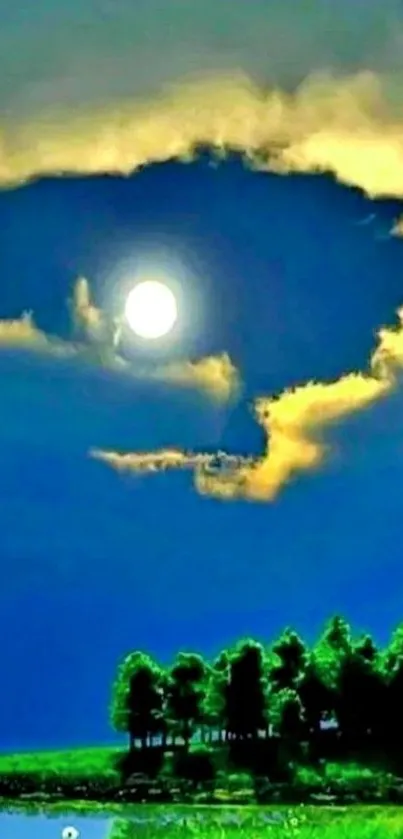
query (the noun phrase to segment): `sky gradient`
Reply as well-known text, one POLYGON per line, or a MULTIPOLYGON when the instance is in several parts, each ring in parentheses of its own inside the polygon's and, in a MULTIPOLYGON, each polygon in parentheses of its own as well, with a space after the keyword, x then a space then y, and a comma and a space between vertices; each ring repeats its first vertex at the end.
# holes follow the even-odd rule
POLYGON ((330 613, 342 610, 358 630, 370 630, 381 644, 403 614, 400 544, 403 468, 401 434, 403 341, 396 312, 403 303, 403 242, 392 232, 402 212, 403 156, 399 87, 403 14, 398 3, 337 3, 305 3, 297 15, 291 3, 232 2, 206 5, 172 2, 166 16, 157 14, 154 3, 72 3, 66 8, 43 1, 23 13, 0 2, 0 52, 7 68, 1 81, 0 192, 0 534, 0 631, 3 638, 2 673, 7 689, 0 694, 0 747, 3 751, 110 741, 107 706, 116 661, 132 648, 145 648, 167 662, 178 648, 196 648, 209 655, 244 633, 267 640, 291 623, 311 642, 330 613), (193 455, 220 452, 256 462, 273 439, 253 416, 254 401, 262 397, 283 429, 282 393, 312 383, 330 384, 354 373, 353 385, 332 401, 332 427, 324 427, 325 402, 315 401, 315 444, 326 444, 314 469, 299 469, 258 502, 242 498, 227 502, 197 487, 192 470, 144 475, 117 472, 91 456, 91 452, 152 452, 176 447, 193 455), (166 273, 179 292, 181 315, 178 331, 156 347, 143 344, 126 332, 116 348, 113 322, 133 281, 146 272, 166 273), (198 143, 239 149, 220 162, 204 151, 196 161, 178 162, 198 143), (387 373, 370 368, 375 347, 383 347, 387 373), (370 398, 360 396, 363 374, 372 389, 370 398), (313 83, 311 73, 327 72, 325 83, 313 83), (32 311, 34 320, 19 320, 22 311, 32 311), (130 33, 142 34, 136 49, 130 33), (165 85, 182 82, 171 94, 165 85))

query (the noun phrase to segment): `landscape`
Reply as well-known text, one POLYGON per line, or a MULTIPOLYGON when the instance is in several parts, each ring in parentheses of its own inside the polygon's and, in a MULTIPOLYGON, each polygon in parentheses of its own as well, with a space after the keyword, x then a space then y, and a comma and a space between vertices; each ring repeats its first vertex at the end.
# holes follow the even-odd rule
POLYGON ((0 794, 11 809, 40 810, 45 806, 57 814, 69 800, 73 813, 118 812, 108 836, 121 839, 161 833, 175 836, 182 827, 200 834, 215 835, 218 824, 228 832, 257 830, 264 835, 336 835, 347 826, 359 836, 374 836, 386 828, 388 835, 400 835, 401 819, 398 805, 403 803, 402 752, 403 624, 398 626, 385 649, 378 649, 369 635, 354 638, 346 620, 338 616, 330 619, 313 647, 309 649, 294 630, 288 628, 267 648, 254 639, 245 639, 223 651, 210 663, 197 653, 179 652, 169 670, 140 650, 129 654, 120 665, 112 690, 111 725, 128 736, 128 750, 99 748, 0 757, 0 794))
POLYGON ((403 839, 403 584, 401 538, 403 510, 403 8, 401 0, 58 0, 22 4, 0 0, 0 839, 232 839, 403 839))

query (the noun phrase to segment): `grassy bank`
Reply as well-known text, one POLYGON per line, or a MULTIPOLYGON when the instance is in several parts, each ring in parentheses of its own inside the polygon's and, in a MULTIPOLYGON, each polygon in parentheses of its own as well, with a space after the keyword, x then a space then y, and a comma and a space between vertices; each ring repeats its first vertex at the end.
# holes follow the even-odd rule
POLYGON ((34 773, 41 780, 52 778, 56 775, 64 778, 73 780, 106 777, 118 777, 115 765, 116 759, 123 752, 117 747, 90 747, 59 751, 45 751, 28 753, 6 754, 0 754, 0 777, 11 774, 15 776, 34 773))
POLYGON ((7 755, 0 755, 0 795, 1 799, 43 800, 56 801, 61 800, 127 803, 133 802, 190 803, 200 804, 305 803, 317 804, 392 803, 403 803, 403 780, 383 771, 369 768, 355 763, 327 763, 319 769, 296 766, 288 782, 274 783, 265 778, 255 778, 246 772, 219 772, 213 782, 196 783, 188 778, 178 778, 166 771, 154 779, 137 771, 124 780, 119 770, 121 750, 116 748, 94 748, 7 755))
POLYGON ((403 832, 403 813, 400 809, 372 807, 347 809, 314 808, 301 806, 293 808, 266 809, 244 808, 240 810, 234 809, 220 812, 207 810, 191 813, 177 809, 159 813, 133 816, 129 819, 116 819, 107 839, 137 839, 141 837, 152 839, 162 836, 172 839, 180 839, 190 835, 206 839, 281 839, 294 837, 300 839, 401 839, 403 832))

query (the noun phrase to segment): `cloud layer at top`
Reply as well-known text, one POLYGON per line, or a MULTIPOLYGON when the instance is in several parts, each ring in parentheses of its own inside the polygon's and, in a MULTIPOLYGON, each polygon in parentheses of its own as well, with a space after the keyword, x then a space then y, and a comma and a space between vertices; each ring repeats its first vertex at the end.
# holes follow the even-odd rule
POLYGON ((168 4, 155 0, 71 0, 66 4, 40 0, 33 5, 10 4, 8 0, 0 0, 2 74, 0 86, 0 111, 18 115, 31 115, 48 108, 105 105, 132 97, 152 96, 164 85, 192 75, 219 74, 242 70, 259 84, 272 84, 284 88, 293 87, 317 69, 349 74, 364 68, 387 73, 402 69, 403 10, 399 0, 305 0, 297 3, 291 0, 170 0, 168 4))
POLYGON ((35 118, 28 122, 6 126, 0 156, 0 178, 4 186, 13 186, 33 176, 65 172, 91 173, 102 172, 131 173, 144 164, 174 158, 188 158, 200 144, 208 144, 220 150, 231 148, 244 153, 254 167, 282 172, 303 171, 331 171, 344 183, 358 186, 371 196, 403 196, 403 120, 382 81, 372 74, 365 72, 353 77, 341 80, 322 75, 307 79, 294 94, 287 94, 277 89, 258 87, 242 74, 184 84, 163 92, 151 102, 128 101, 71 114, 63 114, 63 108, 35 118))
POLYGON ((296 6, 292 0, 249 0, 206 0, 173 0, 162 9, 157 0, 121 0, 78 0, 60 7, 43 0, 23 11, 0 0, 2 75, 0 86, 0 180, 8 186, 44 173, 117 171, 125 174, 148 162, 189 155, 199 142, 242 150, 262 166, 291 170, 332 170, 342 181, 360 186, 371 195, 403 195, 403 119, 400 106, 403 74, 403 10, 397 0, 338 0, 306 0, 296 6))

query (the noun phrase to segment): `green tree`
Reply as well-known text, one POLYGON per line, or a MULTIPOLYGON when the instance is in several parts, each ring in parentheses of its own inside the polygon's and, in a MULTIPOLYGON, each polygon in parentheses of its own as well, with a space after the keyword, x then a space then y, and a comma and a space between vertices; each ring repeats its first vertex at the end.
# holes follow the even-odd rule
POLYGON ((394 758, 399 757, 399 767, 401 767, 403 760, 401 756, 403 752, 403 624, 399 624, 394 631, 382 658, 382 670, 387 687, 385 722, 384 736, 388 751, 394 758))
POLYGON ((364 634, 357 641, 354 646, 356 652, 365 660, 374 664, 376 663, 379 658, 379 652, 372 638, 369 634, 364 634))
POLYGON ((112 724, 116 731, 128 733, 130 750, 134 749, 136 739, 140 739, 144 750, 152 737, 163 732, 164 728, 163 711, 163 693, 162 689, 163 671, 155 661, 148 655, 138 650, 128 655, 123 661, 119 668, 112 692, 111 717, 112 724))
POLYGON ((267 725, 267 682, 265 674, 265 658, 262 645, 251 639, 246 639, 238 644, 230 655, 228 679, 225 688, 225 703, 224 712, 226 723, 226 731, 236 739, 257 738, 259 730, 266 729, 267 725))
POLYGON ((341 656, 337 680, 335 711, 343 746, 345 751, 352 751, 363 750, 371 744, 378 730, 379 704, 382 700, 382 675, 380 670, 377 666, 377 652, 371 640, 368 636, 351 645, 350 651, 345 653, 341 656))
POLYGON ((272 646, 270 652, 270 660, 268 676, 271 690, 276 691, 287 689, 294 690, 303 671, 307 657, 307 652, 305 644, 294 630, 286 628, 280 637, 272 646))
POLYGON ((204 723, 204 703, 207 687, 207 665, 199 654, 180 652, 174 662, 168 674, 165 689, 165 711, 168 727, 174 737, 178 735, 182 737, 187 752, 192 735, 197 728, 201 728, 204 723))
POLYGON ((403 623, 400 623, 395 629, 392 634, 388 645, 383 654, 383 661, 386 674, 387 673, 392 673, 395 666, 403 656, 403 623))
POLYGON ((341 664, 343 657, 347 656, 351 653, 352 647, 351 631, 348 623, 341 616, 334 616, 327 623, 322 634, 315 645, 313 649, 316 665, 320 678, 327 687, 333 696, 331 711, 334 715, 335 709, 336 695, 341 664))
POLYGON ((219 741, 226 735, 226 718, 225 714, 226 694, 226 687, 228 683, 230 670, 229 669, 230 653, 226 650, 222 650, 209 668, 207 674, 206 692, 203 703, 203 718, 205 726, 209 733, 210 743, 214 737, 214 733, 217 733, 219 741))
POLYGON ((274 731, 283 739, 290 743, 299 744, 303 739, 305 734, 304 713, 301 701, 296 691, 289 688, 285 688, 275 693, 272 698, 271 709, 271 717, 273 724, 274 731))
POLYGON ((174 768, 175 776, 185 778, 190 781, 195 789, 201 786, 206 782, 213 781, 216 775, 216 770, 214 760, 214 756, 210 748, 203 744, 199 744, 192 747, 189 752, 182 751, 176 754, 174 764, 174 768))
POLYGON ((306 729, 306 737, 311 746, 312 755, 315 754, 320 745, 321 735, 321 726, 324 721, 330 717, 334 704, 334 693, 324 679, 313 650, 308 655, 303 672, 299 678, 296 689, 302 706, 304 711, 304 717, 306 729))

